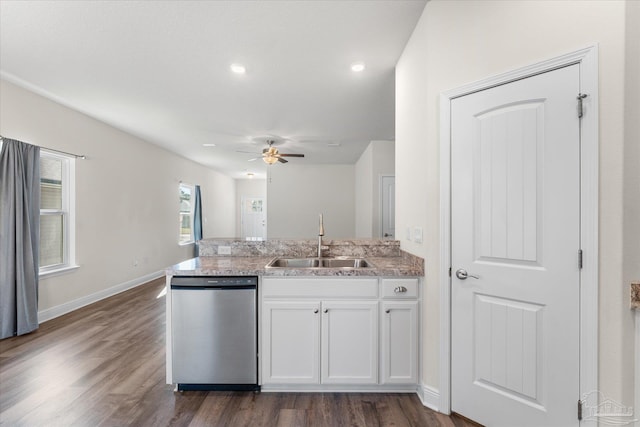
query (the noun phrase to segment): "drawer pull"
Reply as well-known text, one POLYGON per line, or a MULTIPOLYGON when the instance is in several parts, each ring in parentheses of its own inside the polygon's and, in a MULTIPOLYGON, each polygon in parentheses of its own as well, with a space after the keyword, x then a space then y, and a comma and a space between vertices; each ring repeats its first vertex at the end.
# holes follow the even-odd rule
POLYGON ((390 309, 386 309, 385 312, 385 313, 389 314, 387 313, 390 313, 390 309))
POLYGON ((407 292, 407 288, 403 286, 398 286, 394 289, 394 293, 403 293, 407 292))
POLYGON ((320 311, 317 309, 315 309, 314 312, 316 314, 320 311))
POLYGON ((328 313, 328 309, 324 309, 323 313, 324 311, 324 313, 328 313))

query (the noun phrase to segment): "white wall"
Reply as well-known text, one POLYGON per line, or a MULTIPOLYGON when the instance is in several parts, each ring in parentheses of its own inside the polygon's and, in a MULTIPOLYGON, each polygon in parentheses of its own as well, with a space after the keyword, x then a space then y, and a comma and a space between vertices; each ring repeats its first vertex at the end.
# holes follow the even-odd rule
POLYGON ((0 102, 0 132, 3 136, 46 147, 86 155, 89 159, 76 161, 76 240, 78 269, 63 275, 41 279, 39 291, 39 311, 62 306, 95 294, 103 294, 111 288, 161 270, 182 260, 192 257, 194 245, 178 246, 178 181, 200 185, 203 199, 204 237, 231 235, 235 232, 235 183, 233 179, 171 153, 131 135, 7 82, 2 80, 0 102))
POLYGON ((395 145, 393 141, 372 141, 355 164, 355 193, 356 237, 367 238, 380 238, 380 226, 381 204, 380 196, 381 185, 380 180, 382 175, 395 175, 395 145))
MULTIPOLYGON (((624 184, 638 178, 638 160, 627 160, 628 177, 624 177, 625 147, 637 155, 637 130, 637 115, 625 118, 625 97, 629 89, 638 90, 637 70, 628 76, 625 88, 625 41, 637 40, 638 6, 620 1, 440 1, 434 0, 427 3, 422 16, 397 65, 396 78, 396 228, 402 230, 409 226, 422 226, 425 233, 423 245, 401 239, 403 249, 426 259, 426 285, 423 312, 424 353, 422 379, 425 385, 437 388, 439 363, 439 233, 439 93, 506 71, 576 50, 595 43, 599 43, 600 113, 600 281, 599 388, 606 396, 629 406, 633 404, 633 322, 628 306, 629 285, 623 279, 624 252, 637 243, 630 243, 623 250, 623 209, 639 209, 638 198, 623 202, 624 192, 637 194, 638 186, 626 189, 624 184), (628 26, 636 26, 625 34, 625 7, 636 12, 626 12, 628 26)), ((636 275, 639 253, 630 253, 634 258, 636 275)), ((627 63, 628 74, 632 67, 627 63)))
POLYGON ((371 172, 373 168, 373 144, 370 143, 357 161, 354 168, 355 178, 355 237, 362 238, 372 237, 373 221, 372 209, 373 201, 373 176, 371 172))
POLYGON ((254 179, 237 179, 236 182, 236 228, 235 235, 231 236, 213 236, 216 237, 240 237, 242 234, 242 226, 241 222, 242 218, 241 205, 243 197, 258 198, 262 198, 266 201, 266 179, 254 179))
POLYGON ((267 232, 269 238, 316 238, 318 233, 318 213, 324 213, 325 235, 327 239, 338 238, 352 238, 355 234, 355 205, 354 198, 355 180, 354 165, 295 165, 290 163, 273 165, 268 168, 267 187, 267 232))

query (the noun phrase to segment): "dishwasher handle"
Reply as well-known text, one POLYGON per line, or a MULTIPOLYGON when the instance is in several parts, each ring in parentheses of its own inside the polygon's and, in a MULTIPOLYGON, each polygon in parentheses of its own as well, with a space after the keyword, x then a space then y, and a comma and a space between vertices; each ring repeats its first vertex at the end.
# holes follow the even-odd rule
POLYGON ((173 290, 256 290, 258 286, 254 285, 228 286, 222 285, 205 285, 201 286, 193 285, 173 285, 172 283, 171 288, 173 290))

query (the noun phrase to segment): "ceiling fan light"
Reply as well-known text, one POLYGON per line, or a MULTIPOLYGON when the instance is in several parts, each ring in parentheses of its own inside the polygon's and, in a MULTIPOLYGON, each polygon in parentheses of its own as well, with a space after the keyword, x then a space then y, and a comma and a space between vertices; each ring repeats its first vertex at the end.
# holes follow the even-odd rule
POLYGON ((278 158, 273 156, 264 156, 263 159, 264 162, 270 165, 271 165, 277 162, 278 160, 278 158))

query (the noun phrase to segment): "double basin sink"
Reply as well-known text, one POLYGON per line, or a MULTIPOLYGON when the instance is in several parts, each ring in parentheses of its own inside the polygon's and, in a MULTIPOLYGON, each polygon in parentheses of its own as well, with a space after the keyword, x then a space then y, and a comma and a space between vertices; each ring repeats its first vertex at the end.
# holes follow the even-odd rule
POLYGON ((276 258, 266 265, 266 268, 290 268, 294 269, 315 268, 370 268, 374 267, 370 262, 363 258, 356 258, 339 257, 335 258, 276 258))

